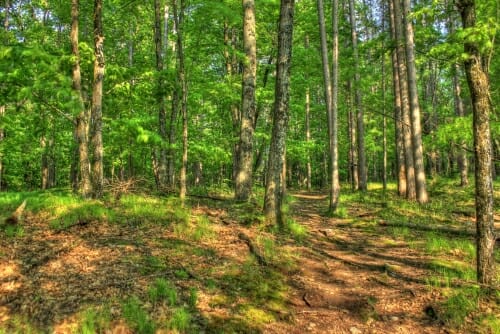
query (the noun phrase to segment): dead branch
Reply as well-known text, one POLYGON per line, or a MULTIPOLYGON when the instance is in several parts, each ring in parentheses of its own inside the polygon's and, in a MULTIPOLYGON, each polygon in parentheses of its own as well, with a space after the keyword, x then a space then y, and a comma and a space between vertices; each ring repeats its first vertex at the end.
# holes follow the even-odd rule
POLYGON ((14 211, 12 215, 5 220, 5 224, 8 225, 15 225, 21 222, 22 220, 22 215, 26 206, 27 201, 25 199, 18 208, 14 211))
POLYGON ((264 265, 265 266, 269 265, 268 261, 267 261, 258 248, 254 244, 249 237, 242 232, 238 233, 238 238, 244 241, 245 241, 248 246, 250 251, 255 257, 260 265, 264 265))

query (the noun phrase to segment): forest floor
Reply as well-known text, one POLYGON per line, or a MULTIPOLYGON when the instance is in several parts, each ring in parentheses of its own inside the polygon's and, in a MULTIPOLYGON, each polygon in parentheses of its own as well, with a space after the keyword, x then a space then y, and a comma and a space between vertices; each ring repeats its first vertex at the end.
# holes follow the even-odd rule
MULTIPOLYGON (((84 202, 66 193, 19 193, 0 196, 3 220, 23 199, 28 198, 25 217, 19 226, 3 228, 0 244, 0 333, 314 333, 500 333, 500 294, 498 289, 486 297, 475 284, 472 189, 441 186, 430 192, 434 202, 424 207, 409 203, 374 188, 365 194, 345 192, 336 217, 325 216, 327 197, 322 193, 290 192, 288 208, 288 221, 284 232, 263 223, 258 203, 243 204, 227 199, 191 198, 188 206, 182 208, 177 199, 138 195, 125 195, 118 200, 84 202)), ((500 212, 496 209, 496 225, 500 224, 500 212)))

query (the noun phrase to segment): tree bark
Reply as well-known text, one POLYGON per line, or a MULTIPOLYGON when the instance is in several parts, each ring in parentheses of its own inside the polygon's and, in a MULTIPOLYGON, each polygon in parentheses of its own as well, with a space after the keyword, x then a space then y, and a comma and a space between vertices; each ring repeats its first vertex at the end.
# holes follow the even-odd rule
POLYGON ((332 170, 331 173, 331 188, 329 208, 330 212, 335 212, 339 204, 340 192, 339 167, 338 162, 338 91, 339 69, 339 24, 338 20, 339 5, 338 0, 332 0, 332 79, 332 107, 331 109, 332 113, 329 120, 330 138, 330 149, 332 170))
POLYGON ((282 211, 282 203, 283 199, 281 175, 285 156, 285 141, 289 115, 289 103, 290 69, 292 52, 293 20, 295 0, 281 0, 278 39, 278 55, 276 67, 276 77, 273 125, 268 162, 264 203, 264 212, 267 222, 284 227, 284 219, 282 211))
POLYGON ((406 197, 410 200, 416 200, 415 168, 414 165, 413 148, 411 132, 411 125, 410 110, 408 90, 407 72, 406 59, 404 45, 404 37, 402 27, 401 10, 399 0, 393 0, 395 34, 396 40, 397 59, 400 89, 401 99, 401 113, 404 144, 405 165, 406 179, 406 197))
POLYGON ((359 181, 358 190, 363 191, 367 191, 367 175, 364 130, 364 117, 361 93, 361 82, 359 70, 359 57, 357 41, 356 22, 354 4, 354 0, 349 0, 349 14, 351 29, 352 46, 354 62, 354 93, 355 97, 354 101, 356 110, 356 125, 357 145, 358 165, 357 163, 359 181))
POLYGON ((416 198, 419 203, 427 203, 429 199, 426 187, 426 181, 423 150, 421 124, 420 107, 418 97, 414 44, 414 39, 413 26, 410 17, 411 7, 410 0, 403 0, 403 19, 407 67, 408 88, 410 107, 411 125, 413 156, 415 172, 416 198))
POLYGON ((253 145, 254 129, 256 114, 256 103, 255 98, 257 65, 256 46, 255 4, 254 0, 242 0, 244 12, 243 29, 243 44, 245 55, 245 59, 243 63, 242 94, 242 104, 240 124, 239 155, 237 173, 235 183, 235 199, 242 201, 247 201, 252 193, 253 175, 253 145))
MULTIPOLYGON (((391 52, 392 73, 393 83, 393 91, 394 99, 393 98, 394 107, 395 137, 397 178, 398 186, 398 195, 402 197, 406 196, 407 191, 406 172, 405 154, 404 137, 404 133, 402 117, 401 84, 400 84, 397 48, 397 46, 391 52)), ((396 34, 394 9, 392 0, 389 0, 389 7, 391 31, 391 38, 396 41, 396 34)))
POLYGON ((162 44, 162 38, 163 40, 162 31, 165 29, 162 26, 162 20, 160 0, 154 0, 154 12, 155 16, 154 25, 154 35, 155 49, 157 78, 156 97, 158 112, 158 132, 162 141, 156 155, 157 159, 159 185, 160 189, 165 188, 167 181, 167 152, 165 148, 165 145, 167 141, 167 134, 165 94, 165 88, 163 72, 165 68, 164 63, 164 47, 162 44))
MULTIPOLYGON (((464 62, 465 71, 472 101, 475 166, 475 198, 476 212, 477 242, 477 280, 483 284, 492 284, 495 279, 495 264, 494 251, 495 241, 493 211, 492 153, 492 149, 489 119, 491 111, 488 73, 486 67, 487 61, 481 54, 478 44, 467 38, 464 43, 464 50, 468 57, 464 62)), ((456 4, 461 15, 464 29, 471 29, 476 27, 475 0, 457 0, 456 4)))
MULTIPOLYGON (((336 151, 334 144, 335 144, 333 128, 333 113, 332 80, 330 73, 326 35, 323 0, 317 0, 318 17, 320 33, 320 41, 323 70, 324 88, 324 94, 326 105, 326 109, 328 125, 329 151, 328 177, 330 193, 329 200, 329 211, 334 212, 338 204, 338 182, 335 182, 335 178, 338 177, 338 168, 335 157, 336 151), (334 176, 334 168, 337 168, 337 172, 334 176)), ((336 53, 334 57, 339 56, 336 53)))
POLYGON ((79 193, 85 198, 91 197, 92 192, 92 188, 89 155, 88 134, 89 114, 84 104, 83 99, 81 83, 81 79, 80 60, 78 44, 79 44, 79 0, 72 0, 71 9, 71 30, 70 34, 72 53, 75 59, 72 70, 72 86, 76 96, 78 109, 75 124, 75 137, 78 147, 78 161, 80 176, 80 181, 78 187, 79 193))
POLYGON ((92 166, 92 196, 95 198, 101 198, 103 194, 104 177, 103 172, 103 153, 102 130, 102 108, 103 86, 105 62, 104 55, 104 39, 102 19, 103 0, 94 0, 94 57, 95 55, 94 67, 93 88, 91 113, 92 121, 92 136, 91 141, 93 149, 92 166))
POLYGON ((177 33, 177 67, 178 83, 180 87, 181 116, 182 118, 182 163, 180 173, 180 190, 179 195, 181 200, 184 201, 187 193, 187 174, 188 152, 188 130, 187 107, 187 84, 185 72, 184 57, 183 47, 184 43, 183 38, 183 27, 185 4, 184 0, 180 0, 179 7, 177 0, 174 3, 174 16, 176 21, 177 33))

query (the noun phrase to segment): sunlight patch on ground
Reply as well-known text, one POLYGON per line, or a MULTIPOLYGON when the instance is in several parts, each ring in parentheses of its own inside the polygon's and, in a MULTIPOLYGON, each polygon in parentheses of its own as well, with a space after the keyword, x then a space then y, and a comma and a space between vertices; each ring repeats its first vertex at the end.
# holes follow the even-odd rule
POLYGON ((13 264, 11 263, 9 264, 0 264, 0 279, 4 279, 9 277, 12 276, 17 276, 19 273, 19 267, 17 264, 13 264))

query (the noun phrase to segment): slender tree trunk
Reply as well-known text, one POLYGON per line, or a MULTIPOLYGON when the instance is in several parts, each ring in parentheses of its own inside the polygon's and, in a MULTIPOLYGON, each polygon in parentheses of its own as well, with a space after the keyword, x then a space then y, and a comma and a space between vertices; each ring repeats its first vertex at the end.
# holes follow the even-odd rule
POLYGON ((264 213, 268 222, 284 227, 284 218, 282 212, 282 203, 283 199, 281 174, 283 166, 285 154, 285 141, 288 122, 289 102, 290 69, 292 52, 293 20, 294 8, 295 0, 281 0, 278 39, 278 55, 276 67, 276 77, 273 125, 269 155, 268 160, 264 206, 264 213))
POLYGON ((330 149, 332 170, 331 173, 331 190, 329 208, 330 212, 335 212, 339 203, 340 187, 338 158, 338 90, 339 68, 339 28, 338 19, 339 5, 338 0, 332 0, 332 108, 332 112, 329 124, 330 132, 330 149))
POLYGON ((103 194, 104 177, 103 172, 103 153, 102 130, 102 108, 103 86, 105 62, 104 55, 104 40, 102 18, 103 0, 94 0, 94 54, 95 58, 94 65, 94 74, 91 112, 92 122, 92 136, 91 141, 93 149, 92 166, 92 185, 94 198, 101 198, 103 194))
MULTIPOLYGON (((398 185, 398 195, 402 197, 406 196, 407 190, 405 160, 405 152, 402 115, 401 86, 399 81, 399 71, 397 49, 397 47, 391 51, 392 74, 393 80, 394 110, 395 130, 396 164, 397 172, 396 170, 398 185)), ((396 40, 395 20, 393 4, 392 0, 389 0, 389 7, 391 30, 391 39, 396 40)))
POLYGON ((183 42, 183 27, 185 4, 184 0, 180 0, 180 9, 176 0, 174 7, 174 16, 176 20, 177 34, 177 65, 178 83, 180 87, 181 117, 182 115, 182 163, 180 173, 180 198, 183 202, 187 193, 187 174, 188 152, 188 130, 187 107, 187 85, 184 62, 183 42))
POLYGON ((419 203, 428 203, 428 194, 426 188, 426 181, 423 150, 421 124, 420 107, 418 97, 416 69, 415 61, 414 40, 413 26, 410 17, 411 9, 410 0, 403 0, 403 20, 405 40, 407 67, 408 86, 410 106, 412 141, 414 166, 415 170, 416 198, 419 203))
POLYGON ((162 141, 156 155, 157 159, 158 173, 159 186, 162 190, 166 186, 167 170, 167 152, 165 148, 165 144, 167 141, 167 122, 165 98, 165 88, 163 72, 165 68, 164 63, 164 47, 162 44, 163 37, 162 33, 164 29, 162 26, 162 20, 160 0, 154 0, 154 12, 155 16, 154 25, 154 37, 156 61, 156 69, 158 76, 156 90, 156 97, 158 112, 158 132, 162 141))
MULTIPOLYGON (((485 284, 492 284, 496 278, 494 250, 495 242, 493 211, 492 153, 491 137, 489 119, 491 112, 489 82, 487 67, 488 60, 482 57, 478 44, 466 38, 464 50, 468 57, 464 62, 465 71, 472 101, 475 163, 475 189, 477 240, 477 277, 479 282, 485 284)), ((476 28, 475 0, 457 0, 456 4, 461 15, 464 29, 476 28)))
POLYGON ((351 186, 352 190, 358 190, 359 186, 358 167, 357 169, 358 162, 357 147, 355 119, 355 115, 353 111, 353 104, 354 106, 352 95, 352 83, 350 80, 347 82, 348 98, 348 103, 349 109, 347 116, 348 129, 349 139, 349 153, 348 155, 351 186))
POLYGON ((356 124, 357 144, 358 166, 357 164, 359 181, 358 190, 363 191, 367 191, 367 177, 366 158, 364 134, 364 119, 362 102, 361 91, 361 86, 359 68, 359 58, 357 40, 356 24, 354 4, 354 0, 349 0, 349 15, 351 27, 351 33, 354 64, 354 91, 355 99, 354 99, 356 110, 356 124))
POLYGON ((413 148, 411 135, 409 98, 408 91, 406 60, 403 37, 400 5, 399 0, 392 0, 394 15, 394 26, 396 42, 398 73, 400 87, 402 127, 404 146, 406 181, 406 197, 410 200, 416 200, 415 170, 414 167, 413 148))
POLYGON ((329 152, 328 177, 330 193, 329 200, 329 210, 333 212, 335 211, 338 204, 338 190, 337 183, 334 188, 335 177, 333 174, 334 167, 338 167, 334 158, 336 151, 334 146, 333 133, 333 128, 332 81, 330 73, 326 35, 323 0, 317 0, 318 17, 320 33, 320 40, 323 70, 324 88, 324 92, 328 124, 329 152))
MULTIPOLYGON (((383 124, 383 152, 382 175, 383 191, 385 192, 387 189, 387 128, 386 105, 386 69, 385 65, 386 58, 384 53, 381 58, 381 75, 382 79, 381 83, 382 97, 382 102, 383 124)), ((382 0, 382 32, 386 33, 385 32, 385 19, 386 15, 385 4, 382 0)), ((382 50, 385 50, 385 43, 383 39, 382 46, 382 50)))
POLYGON ((92 188, 89 155, 88 134, 89 114, 84 104, 81 85, 81 80, 80 59, 78 46, 79 42, 79 0, 72 0, 71 13, 72 19, 70 37, 71 41, 72 53, 75 58, 72 71, 72 85, 77 99, 78 111, 75 122, 75 136, 78 146, 78 162, 80 174, 80 180, 78 189, 81 195, 85 198, 89 197, 92 193, 92 188))
POLYGON ((256 79, 257 64, 256 47, 255 4, 254 0, 242 0, 244 12, 243 29, 243 44, 245 55, 245 60, 243 64, 242 95, 242 105, 240 125, 239 154, 237 173, 235 183, 235 199, 243 201, 248 200, 252 192, 253 176, 252 161, 253 163, 253 145, 254 129, 256 114, 256 103, 255 99, 256 79))
MULTIPOLYGON (((4 9, 5 17, 3 23, 3 27, 6 33, 6 36, 9 29, 9 21, 10 5, 10 1, 6 0, 4 5, 4 9)), ((0 153, 0 191, 4 190, 3 189, 3 157, 1 151, 0 153)), ((6 107, 5 105, 0 105, 0 119, 2 119, 3 118, 5 113, 6 107)), ((0 127, 0 144, 1 144, 4 138, 4 129, 0 127)), ((6 37, 6 44, 8 42, 6 37)))
POLYGON ((306 176, 307 180, 306 181, 307 190, 311 192, 312 184, 311 180, 312 176, 311 161, 311 156, 309 150, 309 145, 311 137, 310 132, 310 90, 308 86, 306 89, 306 103, 305 107, 306 115, 306 119, 305 121, 306 131, 307 155, 306 176))

